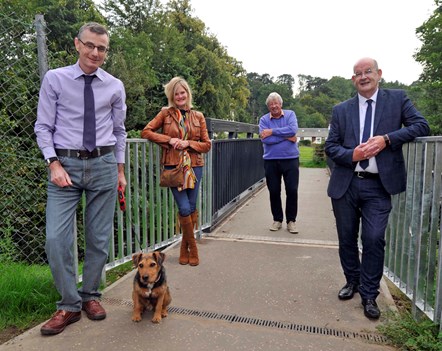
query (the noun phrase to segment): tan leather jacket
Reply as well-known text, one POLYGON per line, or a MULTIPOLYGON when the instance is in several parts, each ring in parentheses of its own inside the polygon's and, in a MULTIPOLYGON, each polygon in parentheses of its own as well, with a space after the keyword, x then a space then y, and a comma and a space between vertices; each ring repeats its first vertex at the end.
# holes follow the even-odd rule
MULTIPOLYGON (((180 151, 173 148, 169 143, 171 138, 179 138, 179 131, 178 110, 172 107, 160 111, 146 126, 141 133, 141 137, 147 139, 160 145, 163 149, 161 163, 166 166, 179 164, 180 160, 180 151), (162 127, 162 133, 155 132, 162 127)), ((211 147, 211 142, 209 138, 206 123, 204 116, 201 112, 190 110, 187 116, 189 119, 190 125, 187 140, 191 143, 187 150, 191 158, 192 167, 204 165, 204 159, 201 153, 207 153, 211 147)))

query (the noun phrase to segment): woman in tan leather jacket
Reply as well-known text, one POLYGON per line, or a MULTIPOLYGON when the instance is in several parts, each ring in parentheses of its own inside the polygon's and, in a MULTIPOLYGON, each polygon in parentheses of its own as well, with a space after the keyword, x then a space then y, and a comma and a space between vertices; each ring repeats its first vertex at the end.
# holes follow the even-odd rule
POLYGON ((189 264, 194 267, 199 264, 198 252, 194 235, 194 229, 198 223, 198 214, 196 206, 199 185, 202 175, 202 167, 204 163, 203 153, 207 153, 211 147, 211 142, 208 135, 205 119, 202 113, 192 110, 192 94, 188 83, 180 77, 175 77, 165 85, 165 93, 168 99, 168 108, 163 108, 154 119, 150 121, 142 131, 141 136, 160 145, 163 149, 161 163, 166 169, 175 167, 179 164, 184 165, 184 187, 170 188, 178 207, 179 219, 183 235, 180 251, 179 264, 189 264), (162 133, 156 133, 158 129, 162 129, 162 133))

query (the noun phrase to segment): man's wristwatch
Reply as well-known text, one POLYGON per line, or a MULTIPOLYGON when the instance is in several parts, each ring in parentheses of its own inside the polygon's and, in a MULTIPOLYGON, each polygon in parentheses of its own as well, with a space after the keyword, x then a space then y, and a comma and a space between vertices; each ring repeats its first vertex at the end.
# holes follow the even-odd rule
POLYGON ((48 166, 55 161, 58 161, 59 160, 58 157, 50 157, 52 158, 45 159, 46 165, 48 166))
POLYGON ((386 134, 382 136, 384 137, 383 138, 387 147, 388 146, 390 145, 390 140, 387 134, 386 134))

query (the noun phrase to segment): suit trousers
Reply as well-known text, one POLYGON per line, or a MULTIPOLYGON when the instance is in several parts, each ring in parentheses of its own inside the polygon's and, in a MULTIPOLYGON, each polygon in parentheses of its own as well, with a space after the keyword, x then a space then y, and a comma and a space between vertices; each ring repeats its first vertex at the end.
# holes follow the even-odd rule
POLYGON ((338 199, 331 199, 336 222, 339 242, 339 255, 341 264, 347 283, 354 283, 360 285, 359 292, 362 299, 376 299, 379 293, 380 282, 383 272, 385 248, 385 232, 391 208, 391 196, 384 188, 379 178, 371 179, 362 179, 354 175, 349 187, 344 196, 338 199), (358 242, 359 230, 361 234, 362 254, 360 260, 358 242))
POLYGON ((285 210, 287 223, 291 221, 296 221, 298 209, 298 196, 299 174, 299 158, 294 158, 292 159, 286 159, 264 160, 265 173, 266 181, 270 196, 270 202, 272 215, 274 221, 283 222, 284 217, 283 213, 281 197, 281 177, 284 180, 286 196, 286 206, 285 210))

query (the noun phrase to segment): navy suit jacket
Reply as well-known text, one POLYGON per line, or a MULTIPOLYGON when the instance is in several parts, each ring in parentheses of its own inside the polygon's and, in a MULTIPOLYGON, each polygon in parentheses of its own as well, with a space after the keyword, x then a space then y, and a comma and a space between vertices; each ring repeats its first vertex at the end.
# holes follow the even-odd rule
MULTIPOLYGON (((406 187, 406 171, 402 149, 402 145, 413 140, 417 137, 429 135, 430 129, 426 120, 414 106, 403 90, 379 89, 376 104, 373 131, 373 136, 388 134, 391 144, 379 153, 376 158, 380 179, 387 192, 392 195, 404 191, 406 187)), ((333 110, 329 134, 325 144, 325 150, 327 155, 334 163, 328 187, 328 194, 331 198, 338 199, 342 197, 347 190, 352 179, 357 162, 352 161, 354 147, 360 144, 360 129, 358 95, 335 106, 333 110)))

